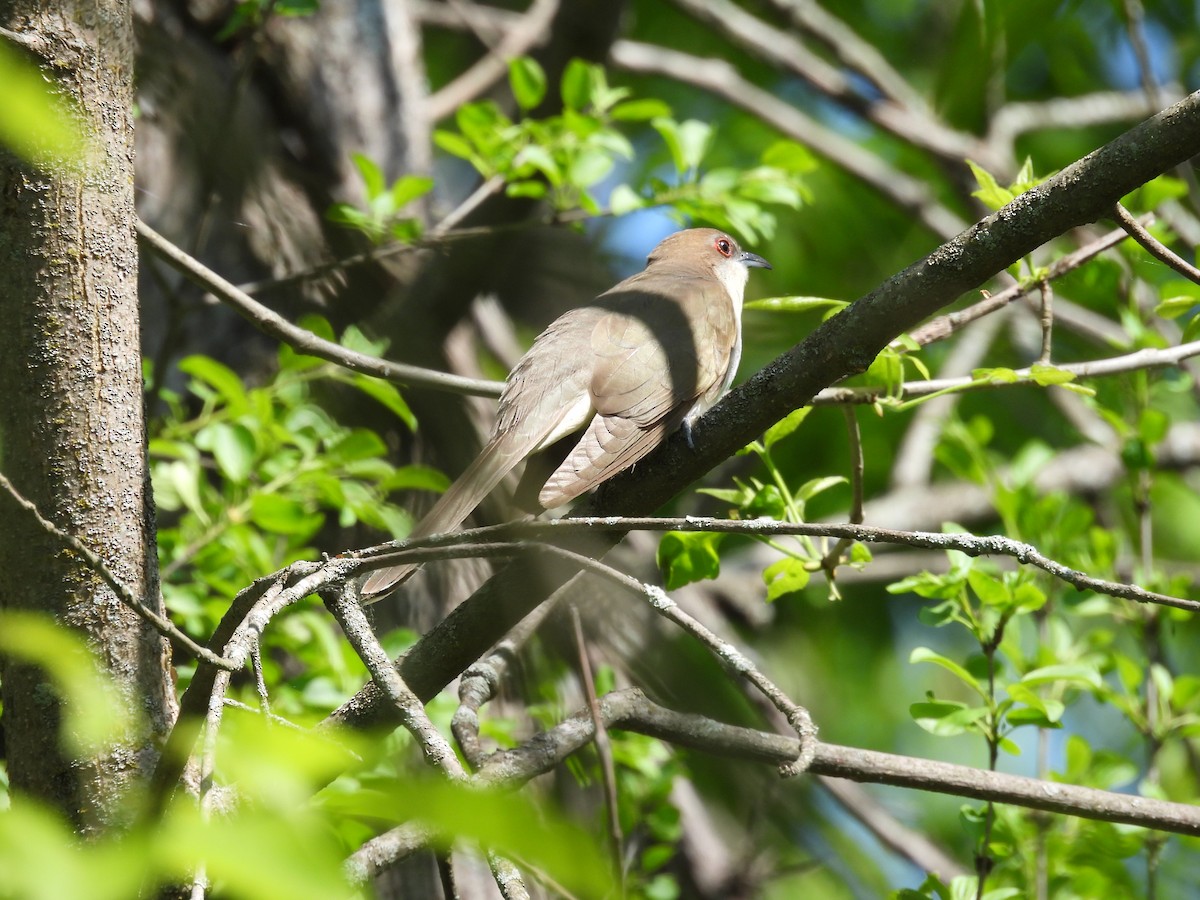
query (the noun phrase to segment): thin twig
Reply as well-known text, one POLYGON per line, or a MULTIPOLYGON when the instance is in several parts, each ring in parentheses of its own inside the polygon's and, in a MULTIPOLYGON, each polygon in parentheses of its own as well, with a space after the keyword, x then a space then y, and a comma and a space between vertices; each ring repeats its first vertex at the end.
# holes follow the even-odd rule
POLYGON ((580 669, 580 678, 595 731, 594 743, 600 763, 613 865, 622 896, 624 892, 623 841, 619 815, 616 775, 611 743, 600 712, 596 693, 594 676, 578 608, 574 603, 570 610, 580 669))
POLYGON ((1038 361, 1040 365, 1050 365, 1052 352, 1053 310, 1053 290, 1048 279, 1043 278, 1039 283, 1040 293, 1040 319, 1042 343, 1038 361))
POLYGON ((864 94, 849 75, 811 51, 799 40, 785 31, 775 28, 729 0, 673 0, 676 4, 698 19, 708 23, 731 40, 747 48, 756 56, 792 72, 809 83, 818 91, 910 145, 930 152, 939 159, 961 169, 965 158, 976 159, 990 171, 1003 172, 1011 167, 1011 160, 994 158, 990 148, 973 135, 956 131, 928 112, 926 107, 912 107, 895 102, 891 99, 877 100, 864 94))
MULTIPOLYGON (((1026 295, 1032 285, 1025 283, 1018 283, 988 296, 969 307, 935 318, 910 333, 911 338, 922 346, 946 338, 965 325, 1002 308, 1026 295)), ((1053 280, 1077 268, 1126 239, 1129 235, 1122 229, 1117 229, 1054 261, 1048 268, 1045 275, 1046 279, 1053 280)), ((1142 221, 1153 222, 1153 215, 1142 216, 1142 221)))
POLYGON ((620 39, 611 47, 610 58, 617 67, 644 74, 659 74, 705 90, 750 113, 795 139, 866 184, 902 210, 909 212, 936 235, 945 239, 961 232, 967 225, 958 215, 939 202, 927 183, 891 166, 879 157, 747 80, 727 60, 716 58, 703 58, 666 47, 620 39))
POLYGON ((461 106, 485 92, 506 74, 509 60, 525 54, 530 48, 548 39, 550 25, 558 9, 558 0, 535 0, 517 24, 508 30, 500 42, 472 66, 448 84, 426 99, 427 116, 432 121, 437 121, 451 114, 461 106))
MULTIPOLYGON (((1006 387, 1036 385, 1039 381, 1030 368, 1015 369, 1011 380, 978 379, 970 377, 938 379, 925 381, 904 382, 899 389, 890 390, 882 387, 842 387, 826 388, 813 398, 812 405, 831 405, 843 403, 872 404, 889 400, 903 401, 949 391, 991 389, 1006 387)), ((1055 369, 1075 375, 1076 379, 1102 377, 1149 369, 1176 366, 1186 360, 1200 355, 1200 340, 1162 349, 1148 348, 1120 356, 1079 363, 1056 364, 1055 369)))
MULTIPOLYGON (((856 412, 852 406, 842 406, 844 418, 846 422, 851 465, 850 467, 852 498, 849 520, 851 524, 860 524, 863 519, 864 496, 863 489, 864 461, 860 430, 856 412)), ((836 572, 843 554, 854 542, 846 538, 841 538, 821 560, 820 567, 826 573, 832 596, 840 598, 835 585, 836 572)))
POLYGON ((112 572, 103 559, 76 537, 62 530, 43 516, 34 503, 23 496, 4 474, 0 472, 0 485, 17 505, 30 514, 42 529, 65 544, 77 554, 89 568, 101 577, 118 599, 174 644, 194 657, 220 669, 233 670, 240 667, 194 641, 165 617, 141 601, 131 589, 112 572))
POLYGON ((321 358, 352 370, 391 381, 473 396, 498 397, 502 387, 500 383, 467 378, 404 364, 387 361, 351 350, 321 338, 309 331, 293 324, 258 302, 156 232, 138 219, 135 225, 139 236, 150 248, 175 269, 232 307, 259 330, 289 345, 299 352, 321 358))
POLYGON ((394 704, 399 714, 402 725, 410 732, 420 745, 427 762, 455 781, 466 781, 468 776, 446 738, 440 733, 429 718, 420 699, 410 690, 375 635, 352 586, 348 582, 332 590, 322 592, 323 599, 357 654, 366 666, 376 684, 394 704))
MULTIPOLYGON (((551 540, 586 530, 628 532, 633 530, 732 533, 760 536, 798 535, 841 538, 870 543, 895 544, 928 549, 957 550, 971 556, 1006 556, 1036 567, 1077 588, 1136 602, 1158 604, 1191 611, 1200 611, 1200 602, 1148 591, 1136 585, 1102 580, 1073 569, 1047 557, 1030 544, 999 535, 978 536, 969 534, 908 531, 850 524, 780 522, 771 519, 735 520, 692 517, 682 518, 629 517, 570 517, 551 521, 525 521, 426 537, 403 545, 406 549, 396 550, 397 542, 353 552, 341 558, 354 568, 347 571, 357 575, 403 561, 420 561, 466 555, 511 555, 523 549, 511 541, 551 540)), ((537 543, 524 549, 539 550, 537 543)), ((571 554, 577 560, 585 559, 579 554, 571 554)))
POLYGON ((1114 206, 1114 217, 1125 231, 1150 254, 1192 282, 1200 283, 1200 270, 1180 257, 1156 239, 1129 212, 1122 204, 1118 203, 1114 206))
POLYGON ((472 193, 425 234, 411 243, 395 243, 377 247, 346 257, 323 263, 277 278, 271 278, 239 284, 238 288, 248 294, 267 293, 290 287, 335 272, 399 255, 438 247, 450 243, 494 233, 498 228, 456 228, 462 221, 489 197, 497 193, 504 183, 502 176, 494 176, 480 184, 472 193))

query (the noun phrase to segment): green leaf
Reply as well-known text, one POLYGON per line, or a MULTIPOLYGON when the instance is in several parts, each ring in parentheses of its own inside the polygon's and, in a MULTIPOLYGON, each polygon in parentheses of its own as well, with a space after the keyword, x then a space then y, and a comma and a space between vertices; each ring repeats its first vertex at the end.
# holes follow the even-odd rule
POLYGON ((796 313, 830 309, 839 311, 849 305, 847 301, 811 296, 782 296, 753 300, 745 303, 745 308, 750 309, 796 313))
POLYGON ((714 133, 710 124, 696 120, 690 120, 680 123, 668 118, 659 118, 652 121, 652 125, 664 139, 677 172, 683 174, 697 169, 707 150, 714 133))
POLYGON ((276 534, 296 536, 305 539, 311 536, 320 527, 325 517, 319 513, 309 513, 302 501, 276 494, 256 494, 251 501, 251 518, 255 525, 269 532, 276 534))
POLYGON ((998 210, 1014 199, 1013 192, 1000 186, 991 174, 971 160, 966 160, 980 188, 971 195, 977 198, 993 211, 998 210))
POLYGON ((356 372, 350 379, 354 386, 386 407, 405 423, 412 432, 417 430, 417 419, 395 385, 382 379, 356 372))
POLYGON ((387 451, 387 446, 379 435, 370 429, 356 428, 346 432, 330 444, 327 451, 327 459, 345 464, 356 461, 369 460, 385 455, 387 451))
MULTIPOLYGON (((509 791, 489 791, 447 781, 409 777, 380 786, 378 790, 343 795, 347 814, 390 822, 418 821, 436 833, 435 846, 449 848, 459 841, 472 842, 501 854, 527 862, 536 870, 545 871, 553 883, 561 884, 569 895, 597 899, 611 895, 613 888, 611 869, 593 836, 543 804, 535 804, 529 797, 509 791)), ((271 896, 288 896, 278 891, 271 896)))
POLYGON ((972 569, 968 574, 968 583, 984 605, 1003 609, 1007 608, 1012 604, 1013 592, 1002 580, 978 569, 972 569))
POLYGON ((576 187, 586 188, 595 184, 605 177, 612 170, 614 163, 612 157, 601 151, 584 151, 571 160, 567 172, 567 180, 576 187))
POLYGON ((394 182, 390 190, 392 202, 397 212, 413 201, 429 193, 434 187, 434 180, 426 176, 402 176, 394 182))
POLYGON ((972 371, 972 378, 976 380, 994 384, 1010 384, 1018 382, 1020 378, 1013 369, 1004 367, 995 367, 993 368, 977 368, 972 371))
MULTIPOLYGON (((209 450, 210 449, 219 469, 225 477, 236 484, 244 484, 252 471, 257 453, 257 443, 253 433, 245 426, 235 423, 214 422, 208 429, 211 433, 209 450)), ((197 445, 200 446, 200 435, 197 434, 197 445)))
POLYGON ((780 140, 771 145, 762 153, 761 160, 763 165, 780 169, 793 174, 805 174, 818 169, 817 157, 805 146, 792 140, 780 140))
POLYGON ((386 192, 386 182, 383 172, 375 162, 361 153, 353 153, 352 161, 363 180, 367 198, 372 199, 386 192))
POLYGON ((509 79, 514 98, 522 109, 529 110, 539 105, 546 94, 547 81, 545 73, 541 66, 532 58, 522 56, 509 61, 509 79))
POLYGON ((178 366, 181 371, 192 376, 212 388, 221 399, 230 407, 230 411, 236 415, 248 409, 246 394, 240 377, 225 365, 209 357, 200 355, 191 355, 179 361, 178 366))
POLYGON ((803 561, 792 557, 785 557, 768 566, 763 572, 763 578, 768 590, 766 598, 768 602, 773 602, 783 596, 803 590, 807 585, 811 576, 803 561))
POLYGON ((427 466, 416 466, 403 466, 379 483, 379 491, 445 491, 450 485, 450 479, 442 472, 427 466))
POLYGON ((1101 686, 1102 680, 1097 670, 1089 665, 1078 664, 1058 664, 1041 667, 1030 671, 1021 678, 1020 684, 1028 686, 1051 683, 1067 682, 1097 689, 1101 686))
POLYGON ((795 410, 773 425, 764 433, 763 442, 768 450, 777 443, 791 434, 800 426, 811 411, 813 407, 806 406, 795 410))
POLYGON ((982 696, 987 696, 976 678, 968 670, 958 663, 926 647, 916 647, 910 654, 909 663, 931 663, 939 666, 950 672, 966 685, 982 696))
POLYGON ((540 145, 533 144, 525 147, 517 155, 513 162, 514 169, 519 171, 523 168, 530 174, 535 170, 542 173, 553 186, 560 186, 563 182, 563 174, 557 162, 548 149, 540 145))
POLYGON ((609 113, 612 119, 619 121, 649 121, 656 118, 665 118, 671 116, 671 109, 664 101, 651 98, 621 102, 614 106, 609 113))
POLYGON ((584 110, 592 101, 593 82, 594 78, 591 65, 580 59, 572 59, 568 64, 562 77, 561 86, 561 94, 564 104, 568 109, 578 111, 584 110))
POLYGON ((506 196, 536 199, 544 198, 550 189, 543 181, 524 181, 510 182, 505 189, 506 196))
POLYGON ((968 707, 964 704, 950 701, 927 700, 910 705, 909 712, 912 719, 923 729, 938 736, 954 736, 972 729, 973 724, 988 713, 985 707, 968 707))
POLYGON ((0 82, 3 86, 3 100, 0 104, 0 142, 28 161, 46 167, 71 166, 82 161, 88 145, 92 142, 86 131, 86 121, 60 93, 56 92, 45 75, 35 66, 0 39, 0 82))
POLYGON ((1058 385, 1073 381, 1077 378, 1074 373, 1055 366, 1042 364, 1034 364, 1030 369, 1030 375, 1038 385, 1043 386, 1058 385))
POLYGON ((472 161, 478 158, 472 144, 463 136, 453 132, 442 130, 436 130, 433 135, 434 143, 443 150, 454 156, 472 161))
POLYGON ((657 562, 665 577, 666 589, 671 590, 696 581, 715 578, 720 572, 720 561, 717 549, 724 536, 718 533, 694 532, 666 532, 660 541, 657 553, 657 562))
POLYGON ((642 198, 629 184, 621 184, 614 188, 610 194, 608 203, 611 213, 615 216, 620 216, 647 206, 649 202, 642 198))
POLYGON ((794 495, 797 500, 805 502, 825 491, 842 484, 849 483, 844 476, 826 476, 820 478, 812 479, 804 483, 795 491, 794 495))
POLYGON ((1174 319, 1190 311, 1197 306, 1198 300, 1192 296, 1173 296, 1161 301, 1154 309, 1155 314, 1168 319, 1174 319))
MULTIPOLYGON (((61 739, 72 753, 87 757, 99 754, 114 741, 134 737, 136 723, 132 711, 122 703, 115 687, 102 671, 81 637, 74 632, 57 624, 49 616, 16 610, 0 610, 0 652, 12 660, 18 660, 39 666, 46 672, 63 702, 62 713, 61 739)), ((40 698, 37 705, 45 705, 50 698, 40 698)))

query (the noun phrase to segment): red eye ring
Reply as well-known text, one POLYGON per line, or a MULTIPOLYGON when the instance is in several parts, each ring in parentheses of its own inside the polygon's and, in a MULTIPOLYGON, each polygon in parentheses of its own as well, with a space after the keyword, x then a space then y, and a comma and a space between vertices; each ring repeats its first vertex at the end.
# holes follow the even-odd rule
POLYGON ((720 237, 715 240, 715 247, 724 257, 730 257, 732 253, 732 243, 726 238, 720 237))

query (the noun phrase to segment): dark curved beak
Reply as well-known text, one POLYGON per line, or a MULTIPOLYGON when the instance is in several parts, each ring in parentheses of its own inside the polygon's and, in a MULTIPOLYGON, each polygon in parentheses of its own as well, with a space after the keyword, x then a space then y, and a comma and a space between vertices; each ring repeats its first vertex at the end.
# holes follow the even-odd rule
POLYGON ((746 251, 742 251, 738 260, 748 267, 759 267, 769 269, 773 268, 769 262, 760 256, 746 251))

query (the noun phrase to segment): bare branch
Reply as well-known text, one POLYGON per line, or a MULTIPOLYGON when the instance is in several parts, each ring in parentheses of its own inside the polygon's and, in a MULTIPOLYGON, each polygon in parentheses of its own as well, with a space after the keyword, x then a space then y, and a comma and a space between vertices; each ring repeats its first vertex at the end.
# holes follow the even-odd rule
MULTIPOLYGON (((1080 129, 1094 125, 1125 121, 1136 121, 1156 112, 1160 107, 1150 103, 1141 91, 1124 92, 1101 92, 1037 102, 1010 102, 999 109, 990 121, 987 141, 990 146, 1010 148, 1020 135, 1032 131, 1047 128, 1061 128, 1080 129)), ((1170 92, 1169 102, 1177 102, 1182 96, 1176 88, 1170 92)))
MULTIPOLYGON (((1027 295, 1031 285, 1025 284, 1015 284, 964 309, 934 319, 912 332, 911 337, 922 346, 946 338, 965 325, 997 310, 1027 295)), ((1054 261, 1047 269, 1046 279, 1055 279, 1085 264, 1095 257, 1125 240, 1129 236, 1121 229, 1117 229, 1054 261)), ((1153 221, 1153 216, 1144 216, 1143 221, 1153 221)))
POLYGON ((877 156, 743 78, 732 65, 722 59, 697 57, 661 46, 619 39, 611 48, 611 60, 616 66, 639 73, 663 75, 708 91, 732 104, 757 116, 862 181, 903 210, 908 211, 939 237, 947 238, 961 231, 966 223, 936 200, 927 183, 891 167, 877 156))
POLYGON ((509 60, 524 54, 547 38, 550 25, 558 9, 558 0, 534 0, 517 25, 508 30, 499 44, 467 70, 427 99, 427 112, 431 121, 437 121, 450 115, 460 106, 481 95, 506 74, 509 60))
MULTIPOLYGON (((958 765, 813 741, 816 750, 809 772, 862 782, 881 783, 1009 804, 1094 819, 1126 823, 1183 834, 1200 834, 1200 807, 1051 782, 958 765)), ((608 694, 599 700, 602 714, 609 728, 624 728, 704 752, 780 765, 795 757, 801 743, 797 738, 728 725, 700 716, 676 712, 656 705, 638 690, 630 689, 608 694)), ((592 725, 587 711, 581 711, 523 745, 494 755, 480 772, 480 780, 493 785, 522 783, 547 771, 591 740, 592 725)))
POLYGON ((785 11, 796 26, 828 47, 842 64, 863 76, 885 96, 901 106, 927 114, 928 107, 924 97, 911 87, 905 79, 872 44, 862 38, 841 20, 831 14, 813 0, 772 0, 775 6, 785 11))
POLYGON ((357 254, 313 266, 279 278, 271 278, 240 284, 238 288, 248 294, 273 292, 352 267, 378 261, 402 254, 418 252, 454 241, 464 240, 497 230, 468 228, 458 229, 458 225, 486 199, 499 191, 505 182, 501 176, 494 176, 479 185, 473 192, 439 222, 411 244, 397 243, 385 244, 357 254))
MULTIPOLYGON (((1108 376, 1148 369, 1177 366, 1184 361, 1200 355, 1200 340, 1172 347, 1158 349, 1148 348, 1125 355, 1080 363, 1064 363, 1053 367, 1082 379, 1108 376)), ((907 400, 949 391, 970 390, 1033 385, 1038 383, 1030 368, 1013 369, 1015 377, 1012 381, 977 379, 969 377, 906 382, 896 394, 896 399, 907 400)), ((843 403, 873 403, 886 400, 884 388, 839 387, 822 390, 812 401, 812 405, 829 405, 843 403)))
MULTIPOLYGON (((1149 591, 1135 585, 1094 578, 1044 556, 1035 546, 1003 536, 902 530, 850 524, 781 522, 771 519, 737 520, 690 517, 684 518, 581 516, 554 520, 518 522, 426 537, 409 543, 397 542, 347 554, 345 562, 357 557, 362 567, 346 570, 358 574, 400 562, 468 555, 511 555, 520 549, 511 542, 524 540, 547 541, 560 540, 575 532, 626 533, 630 531, 734 533, 760 537, 787 535, 836 538, 869 543, 893 544, 927 549, 956 550, 971 556, 1005 556, 1036 567, 1077 588, 1137 602, 1163 605, 1190 611, 1200 611, 1200 602, 1149 591)), ((640 583, 571 551, 570 556, 579 564, 635 590, 642 590, 640 583)), ((540 547, 534 544, 525 549, 568 553, 560 548, 540 547)))
POLYGON ((881 128, 911 145, 929 151, 940 159, 961 169, 965 158, 977 159, 988 171, 1001 172, 1011 170, 1011 160, 995 157, 990 148, 973 135, 956 131, 928 113, 926 106, 908 107, 892 100, 872 101, 857 90, 847 76, 812 52, 794 37, 753 16, 729 0, 673 0, 676 4, 761 58, 796 74, 825 95, 861 115, 881 128))
POLYGON ((395 706, 402 724, 412 735, 421 747, 426 761, 454 781, 466 781, 467 774, 450 745, 429 719, 422 702, 408 687, 373 632, 354 589, 348 583, 322 593, 323 599, 357 654, 366 666, 374 681, 395 706))
POLYGON ((466 378, 409 365, 383 360, 342 347, 293 324, 258 302, 159 234, 139 219, 136 226, 139 237, 160 257, 179 272, 232 307, 259 330, 305 354, 321 358, 354 371, 396 382, 473 396, 498 397, 502 384, 466 378))
POLYGON ((123 582, 115 575, 99 555, 94 552, 76 537, 62 530, 43 516, 34 504, 22 495, 4 474, 0 472, 0 485, 16 504, 30 514, 41 528, 62 542, 82 558, 83 562, 103 580, 120 600, 176 646, 194 657, 220 669, 233 670, 241 667, 194 641, 165 617, 147 605, 123 582))
POLYGON ((1124 230, 1150 254, 1186 278, 1196 283, 1200 283, 1200 270, 1180 257, 1156 239, 1129 212, 1122 204, 1118 203, 1114 205, 1114 216, 1124 230))
POLYGON ((617 879, 620 886, 620 892, 624 894, 623 838, 619 815, 616 773, 611 743, 600 713, 587 641, 584 634, 578 607, 572 604, 570 612, 580 667, 580 678, 594 730, 594 742, 600 762, 609 840, 617 879))

